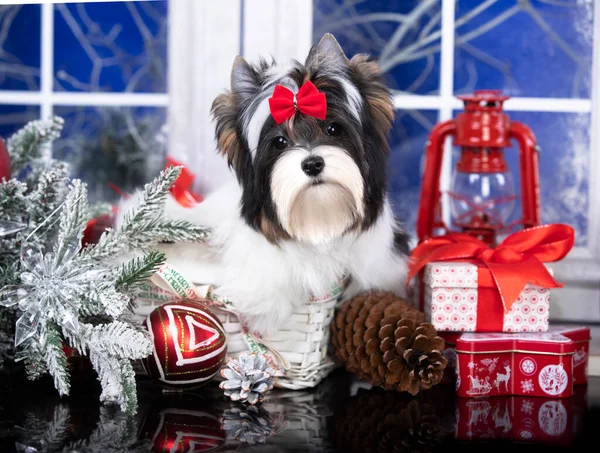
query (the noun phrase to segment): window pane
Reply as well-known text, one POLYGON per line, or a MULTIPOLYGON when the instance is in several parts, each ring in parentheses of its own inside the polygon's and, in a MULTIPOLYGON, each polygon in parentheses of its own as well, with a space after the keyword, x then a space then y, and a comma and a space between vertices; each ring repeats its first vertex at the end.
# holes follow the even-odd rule
POLYGON ((28 122, 39 118, 40 112, 39 107, 30 105, 26 106, 20 105, 0 105, 0 137, 6 140, 9 137, 28 122))
POLYGON ((0 7, 0 90, 39 90, 40 84, 40 5, 9 5, 0 7))
POLYGON ((55 76, 54 89, 58 91, 95 91, 166 92, 167 54, 167 1, 156 1, 150 2, 138 1, 136 2, 116 2, 59 4, 55 5, 55 47, 54 64, 55 76))
POLYGON ((422 171, 422 167, 424 163, 424 149, 431 129, 436 122, 438 115, 436 111, 423 111, 401 110, 396 112, 396 116, 390 141, 391 145, 390 167, 390 197, 395 213, 405 225, 412 236, 416 237, 415 233, 420 194, 422 171))
POLYGON ((378 59, 386 76, 389 87, 393 89, 418 94, 430 94, 437 93, 439 88, 439 43, 441 14, 440 1, 424 2, 417 0, 376 0, 372 1, 314 0, 314 12, 313 39, 316 44, 325 32, 332 33, 337 39, 349 58, 357 53, 368 53, 378 59))
MULTIPOLYGON (((510 112, 511 119, 528 125, 533 131, 541 148, 539 159, 540 165, 540 185, 543 223, 568 223, 576 229, 576 244, 583 246, 587 244, 588 224, 588 200, 590 133, 589 135, 590 114, 545 113, 525 112, 510 112)), ((512 169, 517 167, 517 159, 514 155, 514 162, 508 162, 512 169)))
POLYGON ((119 198, 119 191, 130 193, 155 177, 163 167, 166 150, 165 124, 166 118, 166 108, 107 108, 85 107, 55 107, 55 113, 65 119, 65 124, 62 138, 56 142, 54 150, 56 157, 72 163, 72 177, 80 178, 88 184, 89 197, 90 201, 113 201, 119 198))
POLYGON ((482 2, 478 0, 458 0, 456 15, 454 88, 456 93, 466 93, 478 89, 503 89, 505 93, 513 96, 544 97, 590 98, 590 90, 593 29, 592 1, 530 1, 508 0, 493 2, 482 2))

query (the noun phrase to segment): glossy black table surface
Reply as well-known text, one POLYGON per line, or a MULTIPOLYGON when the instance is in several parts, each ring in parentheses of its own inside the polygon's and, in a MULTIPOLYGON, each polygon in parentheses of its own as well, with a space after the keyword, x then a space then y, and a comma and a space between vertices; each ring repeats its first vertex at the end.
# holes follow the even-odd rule
POLYGON ((93 376, 82 373, 74 377, 71 397, 60 399, 48 378, 31 384, 22 374, 0 375, 0 452, 179 452, 231 451, 262 452, 345 452, 460 451, 553 451, 560 450, 599 451, 600 433, 600 378, 590 378, 587 385, 576 387, 575 396, 567 399, 508 397, 469 399, 455 398, 453 385, 440 385, 415 397, 397 392, 385 392, 356 381, 343 370, 337 370, 316 388, 304 391, 273 390, 259 407, 249 407, 228 401, 214 383, 187 393, 165 393, 153 382, 140 378, 138 387, 139 409, 135 417, 127 417, 116 410, 98 404, 100 389, 93 376))

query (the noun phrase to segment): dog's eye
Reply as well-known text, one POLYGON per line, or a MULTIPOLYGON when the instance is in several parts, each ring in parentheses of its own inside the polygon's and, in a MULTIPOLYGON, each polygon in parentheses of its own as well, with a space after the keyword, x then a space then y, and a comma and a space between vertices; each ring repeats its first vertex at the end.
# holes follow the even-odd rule
POLYGON ((337 123, 334 122, 329 124, 326 127, 326 133, 330 136, 336 137, 340 135, 341 134, 343 129, 341 125, 337 123))
POLYGON ((281 150, 285 149, 288 145, 288 140, 283 136, 276 136, 273 141, 273 145, 277 150, 281 150))

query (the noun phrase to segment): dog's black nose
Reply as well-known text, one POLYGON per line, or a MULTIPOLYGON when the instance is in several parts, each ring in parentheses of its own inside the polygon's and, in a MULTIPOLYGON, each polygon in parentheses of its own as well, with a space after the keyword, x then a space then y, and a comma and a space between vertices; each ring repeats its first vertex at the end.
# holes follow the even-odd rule
POLYGON ((302 161, 301 167, 305 174, 312 177, 316 176, 321 173, 325 165, 324 159, 319 156, 310 156, 302 161))

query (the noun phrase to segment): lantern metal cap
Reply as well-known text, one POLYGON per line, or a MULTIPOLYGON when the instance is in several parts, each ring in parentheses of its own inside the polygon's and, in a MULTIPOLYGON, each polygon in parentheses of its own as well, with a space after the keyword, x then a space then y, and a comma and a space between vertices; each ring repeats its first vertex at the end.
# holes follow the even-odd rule
POLYGON ((497 108, 501 109, 503 102, 510 98, 510 96, 502 95, 502 90, 476 90, 473 94, 456 96, 465 103, 465 108, 470 107, 478 109, 485 108, 497 108))

